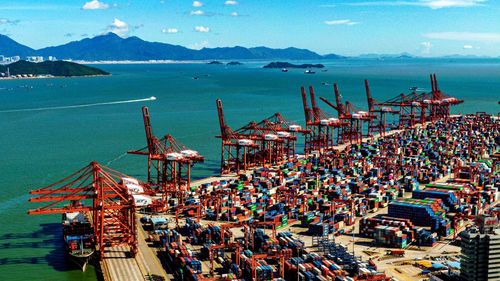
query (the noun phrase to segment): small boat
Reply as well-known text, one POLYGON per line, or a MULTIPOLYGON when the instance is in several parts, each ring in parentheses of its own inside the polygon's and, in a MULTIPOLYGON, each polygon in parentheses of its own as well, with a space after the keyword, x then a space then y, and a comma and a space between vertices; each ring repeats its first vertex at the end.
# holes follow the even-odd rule
POLYGON ((95 242, 93 229, 91 223, 83 212, 72 212, 62 214, 63 234, 67 254, 69 258, 73 262, 84 271, 85 271, 90 258, 95 251, 95 242))
POLYGON ((282 70, 280 71, 284 72, 288 72, 288 69, 286 68, 282 68, 282 70))
POLYGON ((307 69, 307 71, 306 69, 304 73, 307 74, 315 74, 315 71, 311 70, 312 69, 307 69))

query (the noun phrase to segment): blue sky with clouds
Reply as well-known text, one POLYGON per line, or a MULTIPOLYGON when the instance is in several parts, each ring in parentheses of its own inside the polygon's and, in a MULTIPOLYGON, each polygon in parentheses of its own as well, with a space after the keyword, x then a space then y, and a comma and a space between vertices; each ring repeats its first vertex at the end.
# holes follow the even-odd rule
POLYGON ((500 0, 401 0, 392 1, 358 0, 203 0, 195 1, 181 0, 1 0, 0 5, 0 33, 8 35, 19 42, 35 48, 59 44, 112 31, 122 36, 137 36, 145 40, 177 44, 193 48, 229 46, 241 45, 247 47, 259 46, 280 47, 292 46, 311 49, 322 54, 333 53, 348 55, 371 53, 396 53, 407 52, 417 55, 432 56, 450 54, 500 55, 500 0))

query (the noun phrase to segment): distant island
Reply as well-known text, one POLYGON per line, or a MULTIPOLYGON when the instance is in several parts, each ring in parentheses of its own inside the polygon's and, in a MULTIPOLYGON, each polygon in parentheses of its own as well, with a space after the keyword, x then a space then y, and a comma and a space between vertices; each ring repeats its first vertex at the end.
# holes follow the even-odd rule
POLYGON ((5 78, 24 78, 47 77, 70 77, 93 76, 109 75, 109 73, 97 68, 66 61, 46 61, 37 63, 22 60, 6 65, 0 65, 0 77, 5 78))
MULTIPOLYGON (((211 61, 206 64, 213 65, 222 65, 225 63, 215 60, 213 61, 211 61)), ((230 66, 233 65, 233 66, 236 65, 241 65, 243 64, 237 61, 231 61, 225 64, 230 66)))
POLYGON ((272 62, 262 67, 265 68, 309 68, 323 68, 326 67, 322 64, 294 64, 286 62, 272 62))

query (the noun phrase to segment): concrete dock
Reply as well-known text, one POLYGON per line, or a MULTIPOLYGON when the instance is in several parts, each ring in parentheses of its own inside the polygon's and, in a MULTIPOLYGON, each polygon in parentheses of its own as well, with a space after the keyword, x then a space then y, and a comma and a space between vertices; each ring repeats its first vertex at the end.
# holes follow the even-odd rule
POLYGON ((172 276, 167 275, 161 263, 156 250, 148 245, 146 241, 146 234, 139 223, 138 225, 137 232, 138 248, 138 252, 135 258, 130 256, 128 247, 115 247, 106 251, 105 258, 101 263, 102 274, 105 281, 114 281, 165 280, 172 280, 172 276))
POLYGON ((107 249, 104 255, 105 257, 101 264, 104 280, 107 281, 145 280, 145 278, 139 267, 139 266, 135 258, 130 257, 129 251, 128 247, 125 246, 121 247, 116 247, 107 249))
MULTIPOLYGON (((144 276, 154 276, 159 279, 163 278, 163 280, 172 280, 172 276, 167 274, 163 267, 160 259, 159 258, 158 253, 155 248, 150 247, 146 241, 146 235, 147 235, 140 224, 138 224, 137 234, 138 244, 138 253, 136 257, 138 263, 141 267, 141 270, 145 273, 144 276)), ((146 280, 150 280, 147 277, 146 280)), ((157 280, 156 278, 151 280, 157 280)))

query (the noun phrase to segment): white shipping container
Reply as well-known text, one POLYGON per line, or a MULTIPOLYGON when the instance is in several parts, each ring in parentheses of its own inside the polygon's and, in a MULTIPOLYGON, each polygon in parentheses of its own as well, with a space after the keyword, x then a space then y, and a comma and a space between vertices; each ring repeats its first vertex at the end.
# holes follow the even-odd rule
POLYGON ((139 181, 136 179, 134 178, 124 177, 123 176, 122 181, 125 185, 130 184, 132 184, 139 185, 139 181))

